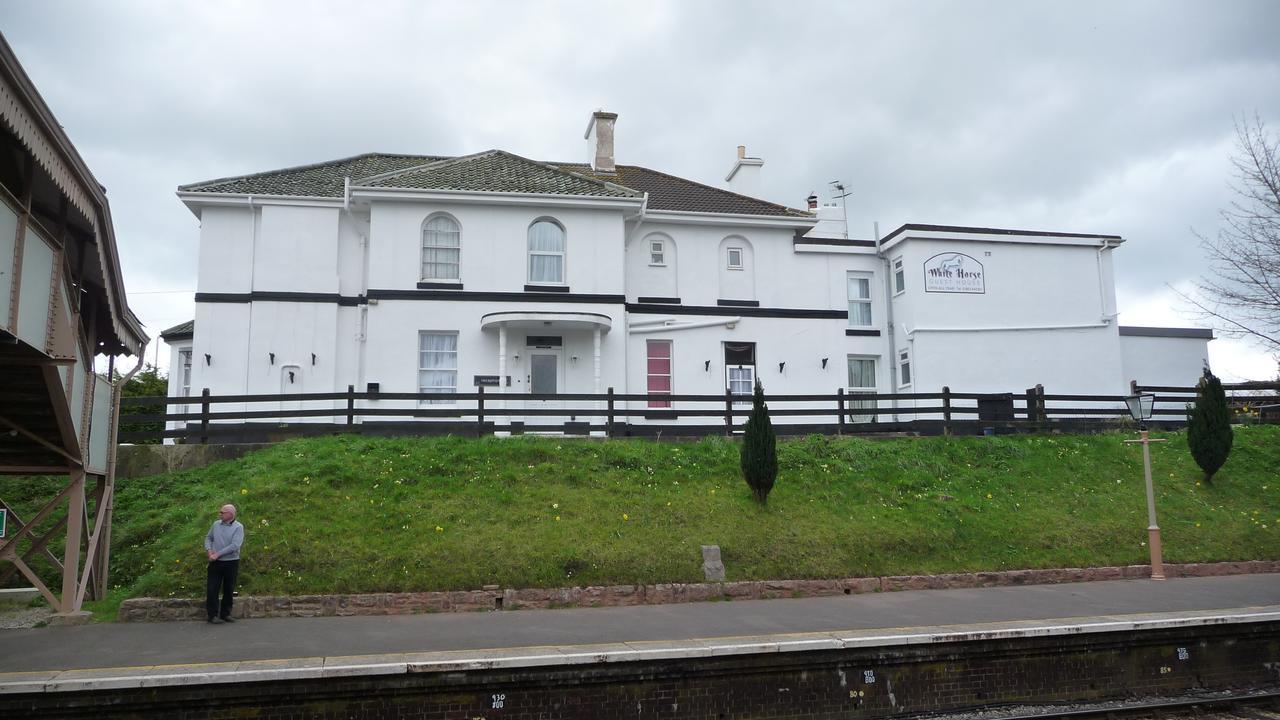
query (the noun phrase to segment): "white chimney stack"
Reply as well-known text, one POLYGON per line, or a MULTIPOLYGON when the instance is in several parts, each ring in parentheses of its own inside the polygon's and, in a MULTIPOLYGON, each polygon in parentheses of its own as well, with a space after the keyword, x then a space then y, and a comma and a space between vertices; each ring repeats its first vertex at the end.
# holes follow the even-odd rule
POLYGON ((761 180, 760 181, 761 169, 765 161, 759 158, 747 157, 745 145, 738 145, 737 150, 737 158, 734 166, 725 179, 731 191, 740 194, 752 197, 759 197, 761 180))
POLYGON ((605 174, 612 174, 616 173, 614 142, 614 131, 617 113, 611 113, 601 110, 594 112, 583 137, 588 140, 591 152, 591 166, 595 172, 605 174))

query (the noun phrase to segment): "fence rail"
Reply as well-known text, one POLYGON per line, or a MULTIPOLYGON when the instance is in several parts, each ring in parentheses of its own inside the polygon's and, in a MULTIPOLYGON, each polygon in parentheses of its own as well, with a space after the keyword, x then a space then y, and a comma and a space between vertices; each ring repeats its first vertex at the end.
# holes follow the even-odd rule
MULTIPOLYGON (((350 385, 347 391, 297 394, 211 395, 207 389, 197 396, 123 398, 121 442, 153 442, 161 439, 205 443, 213 439, 246 440, 344 432, 380 434, 474 434, 544 432, 574 434, 690 436, 737 433, 750 410, 750 396, 729 394, 656 394, 614 393, 514 394, 489 392, 435 393, 358 392, 350 385)), ((831 394, 765 395, 779 434, 851 434, 873 432, 967 433, 1061 429, 1095 429, 1118 426, 1129 419, 1123 395, 1051 394, 1040 385, 1021 392, 995 393, 952 392, 947 386, 934 393, 851 393, 841 389, 831 394)), ((1195 387, 1145 386, 1134 383, 1132 391, 1157 393, 1152 424, 1177 427, 1185 422, 1186 404, 1194 398, 1195 387)), ((1261 411, 1261 420, 1280 420, 1280 383, 1244 383, 1224 386, 1234 407, 1275 407, 1274 418, 1261 411)))

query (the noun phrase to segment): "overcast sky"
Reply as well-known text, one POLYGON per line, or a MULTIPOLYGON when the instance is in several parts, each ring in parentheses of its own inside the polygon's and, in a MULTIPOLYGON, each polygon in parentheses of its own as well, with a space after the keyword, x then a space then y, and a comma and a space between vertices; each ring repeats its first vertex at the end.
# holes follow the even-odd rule
MULTIPOLYGON (((588 161, 582 133, 595 108, 618 112, 616 159, 720 186, 740 143, 762 159, 765 198, 799 208, 813 189, 826 199, 829 180, 849 186, 851 236, 871 238, 874 221, 885 232, 907 221, 1122 235, 1127 241, 1115 254, 1122 324, 1182 326, 1197 325, 1168 288, 1190 286, 1205 262, 1193 229, 1212 236, 1229 193, 1234 118, 1255 113, 1280 130, 1280 1, 1122 2, 618 2, 233 2, 0 0, 0 29, 109 195, 131 305, 152 334, 193 317, 198 222, 173 195, 177 185, 376 151, 449 155, 499 148, 544 161, 588 161)), ((1276 361, 1246 343, 1221 338, 1210 343, 1213 368, 1229 379, 1275 377, 1276 361)))

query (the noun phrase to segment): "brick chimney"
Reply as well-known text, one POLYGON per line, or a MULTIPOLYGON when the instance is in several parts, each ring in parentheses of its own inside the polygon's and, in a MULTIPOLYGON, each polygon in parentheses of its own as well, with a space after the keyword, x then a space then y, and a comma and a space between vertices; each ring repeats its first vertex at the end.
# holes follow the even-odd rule
POLYGON ((764 163, 763 159, 746 156, 746 149, 745 145, 738 145, 737 150, 737 158, 734 166, 725 179, 730 191, 752 197, 758 197, 760 192, 761 177, 761 168, 764 163))
POLYGON ((618 114, 599 110, 594 112, 583 137, 588 140, 591 152, 591 166, 595 172, 603 174, 612 174, 616 173, 614 142, 614 129, 618 114))

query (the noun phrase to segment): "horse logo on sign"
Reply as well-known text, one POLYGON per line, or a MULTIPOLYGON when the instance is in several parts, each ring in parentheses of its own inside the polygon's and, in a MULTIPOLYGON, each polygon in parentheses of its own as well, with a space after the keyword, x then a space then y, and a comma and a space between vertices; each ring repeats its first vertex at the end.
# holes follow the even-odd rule
POLYGON ((971 256, 953 252, 938 254, 928 259, 924 264, 925 291, 941 293, 963 293, 980 294, 985 293, 985 277, 983 265, 971 256))

